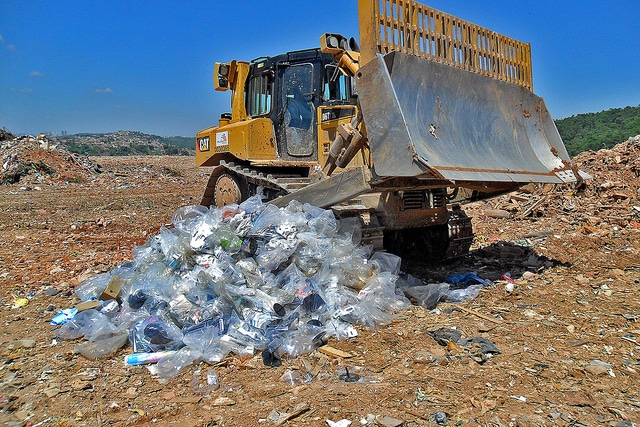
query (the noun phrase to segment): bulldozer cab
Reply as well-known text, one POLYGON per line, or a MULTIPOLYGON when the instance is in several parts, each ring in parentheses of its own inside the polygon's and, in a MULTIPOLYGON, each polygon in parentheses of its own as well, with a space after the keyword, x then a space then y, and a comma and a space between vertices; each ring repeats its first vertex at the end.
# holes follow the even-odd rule
MULTIPOLYGON (((350 79, 341 72, 332 55, 321 53, 318 48, 300 51, 292 52, 274 57, 255 59, 251 66, 245 90, 245 104, 248 116, 252 118, 269 117, 273 124, 278 156, 285 161, 318 161, 318 120, 322 120, 324 107, 337 105, 356 104, 350 79)), ((324 114, 325 119, 332 118, 331 114, 324 114)))

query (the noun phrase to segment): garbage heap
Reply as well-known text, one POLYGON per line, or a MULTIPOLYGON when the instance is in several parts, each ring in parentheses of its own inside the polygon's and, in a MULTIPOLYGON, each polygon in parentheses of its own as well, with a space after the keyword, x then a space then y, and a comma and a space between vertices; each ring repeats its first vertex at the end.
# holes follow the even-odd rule
POLYGON ((75 339, 83 337, 87 340, 75 348, 87 358, 110 356, 129 341, 135 353, 126 360, 131 364, 157 362, 154 372, 163 378, 173 378, 182 367, 201 360, 210 363, 220 362, 231 352, 241 356, 261 351, 266 365, 278 365, 283 355, 295 356, 312 351, 331 337, 341 339, 358 335, 352 323, 371 328, 392 319, 394 311, 410 306, 410 301, 396 288, 401 258, 388 253, 372 252, 372 246, 359 246, 360 230, 357 219, 337 221, 331 211, 293 201, 285 209, 263 204, 256 195, 242 204, 208 209, 202 206, 185 206, 176 211, 172 219, 174 228, 163 228, 143 245, 134 248, 133 261, 110 272, 93 276, 76 288, 76 293, 83 302, 78 308, 60 314, 69 318, 55 333, 58 338, 75 339))
POLYGON ((16 136, 7 131, 1 130, 0 135, 0 184, 32 184, 36 185, 44 183, 63 181, 69 181, 73 182, 91 180, 95 175, 103 172, 102 167, 94 161, 87 157, 72 153, 60 145, 54 145, 46 138, 40 139, 30 135, 16 136))

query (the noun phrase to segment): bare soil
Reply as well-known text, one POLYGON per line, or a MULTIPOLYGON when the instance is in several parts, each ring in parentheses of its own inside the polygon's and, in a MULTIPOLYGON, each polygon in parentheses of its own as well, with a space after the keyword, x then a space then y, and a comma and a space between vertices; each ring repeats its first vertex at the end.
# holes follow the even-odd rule
POLYGON ((87 360, 73 350, 76 342, 54 340, 50 319, 59 309, 72 307, 78 302, 73 289, 91 274, 108 271, 131 259, 131 250, 168 223, 177 207, 198 203, 210 170, 196 169, 190 157, 91 158, 108 172, 97 175, 80 171, 55 177, 27 175, 16 184, 0 186, 0 321, 4 323, 0 348, 0 421, 8 425, 83 426, 272 426, 324 426, 345 419, 355 425, 380 425, 435 426, 434 413, 446 412, 448 425, 517 426, 556 425, 623 426, 640 421, 640 301, 640 211, 638 198, 640 143, 630 140, 611 151, 584 154, 575 161, 594 177, 580 194, 567 188, 537 187, 467 207, 477 234, 471 255, 448 265, 403 264, 404 270, 433 283, 454 272, 474 271, 496 283, 473 300, 459 305, 440 303, 435 311, 416 306, 401 313, 392 323, 373 330, 361 329, 356 339, 329 342, 329 346, 350 353, 350 358, 316 352, 287 360, 278 368, 264 366, 259 354, 252 358, 231 357, 215 367, 201 364, 185 368, 177 378, 163 384, 144 367, 125 367, 122 358, 132 350, 127 346, 109 359, 87 360), (441 346, 427 333, 442 327, 458 329, 464 337, 486 337, 502 351, 482 364, 459 346, 441 346), (209 369, 217 371, 221 388, 208 394, 194 391, 194 378, 202 384, 209 369), (316 373, 314 381, 294 385, 280 379, 286 371, 316 373), (343 382, 344 367, 361 376, 358 382, 343 382), (508 293, 504 273, 515 279, 514 290, 508 293))

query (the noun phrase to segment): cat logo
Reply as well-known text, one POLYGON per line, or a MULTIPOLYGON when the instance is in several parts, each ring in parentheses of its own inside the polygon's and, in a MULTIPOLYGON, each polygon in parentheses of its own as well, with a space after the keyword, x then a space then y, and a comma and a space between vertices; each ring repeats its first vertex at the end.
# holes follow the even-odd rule
POLYGON ((204 137, 198 138, 197 143, 197 147, 198 145, 199 152, 206 152, 210 150, 210 140, 209 136, 204 137))

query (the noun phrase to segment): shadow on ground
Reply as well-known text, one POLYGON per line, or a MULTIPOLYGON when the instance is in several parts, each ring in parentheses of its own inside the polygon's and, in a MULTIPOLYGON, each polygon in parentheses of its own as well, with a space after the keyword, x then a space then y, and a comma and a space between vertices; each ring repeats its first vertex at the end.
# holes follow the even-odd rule
POLYGON ((527 271, 539 274, 546 269, 557 266, 569 267, 570 263, 565 263, 536 253, 532 248, 505 241, 499 241, 487 246, 473 250, 466 257, 444 263, 434 265, 425 260, 424 262, 419 260, 403 260, 402 267, 404 272, 420 278, 427 283, 433 283, 442 282, 448 275, 467 272, 476 272, 481 278, 493 281, 500 280, 502 275, 509 273, 512 278, 518 279, 527 271))

